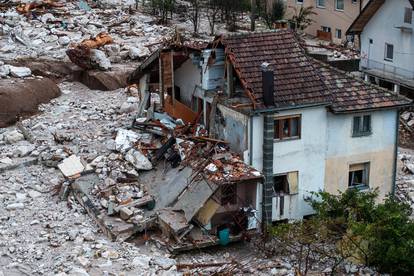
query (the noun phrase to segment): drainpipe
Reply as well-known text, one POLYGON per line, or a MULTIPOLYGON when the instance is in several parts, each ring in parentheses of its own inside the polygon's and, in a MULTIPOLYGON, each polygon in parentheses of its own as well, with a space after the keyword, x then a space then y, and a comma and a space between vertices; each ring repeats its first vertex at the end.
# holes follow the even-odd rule
MULTIPOLYGON (((263 115, 264 119, 263 132, 263 172, 264 178, 263 189, 262 212, 263 228, 266 232, 266 226, 271 224, 272 220, 272 214, 273 184, 273 161, 274 139, 274 122, 273 113, 263 115)), ((274 73, 269 64, 263 62, 262 67, 263 97, 265 105, 274 105, 274 73)))
POLYGON ((394 158, 393 171, 393 176, 392 183, 391 196, 393 197, 395 196, 396 188, 396 184, 397 168, 398 152, 399 134, 399 123, 400 115, 400 111, 399 109, 396 113, 396 121, 395 140, 394 158))

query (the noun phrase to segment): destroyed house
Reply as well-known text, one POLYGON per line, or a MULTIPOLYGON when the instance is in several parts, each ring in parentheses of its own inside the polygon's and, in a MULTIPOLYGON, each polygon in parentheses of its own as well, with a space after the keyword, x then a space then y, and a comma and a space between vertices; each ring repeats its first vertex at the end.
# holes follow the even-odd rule
POLYGON ((139 83, 140 89, 159 93, 165 105, 164 110, 173 117, 180 118, 184 109, 191 115, 187 120, 204 124, 209 131, 209 137, 228 141, 231 149, 243 156, 244 162, 262 172, 264 177, 263 184, 258 184, 254 193, 256 197, 256 209, 262 220, 268 223, 275 221, 298 219, 311 215, 313 211, 304 199, 314 191, 325 190, 332 193, 349 189, 378 189, 382 197, 394 190, 399 110, 410 105, 412 101, 381 88, 364 82, 307 56, 290 30, 264 31, 217 37, 214 41, 203 48, 183 47, 181 52, 187 53, 185 61, 176 57, 177 51, 172 47, 166 47, 156 53, 152 61, 148 60, 130 76, 130 81, 139 83))

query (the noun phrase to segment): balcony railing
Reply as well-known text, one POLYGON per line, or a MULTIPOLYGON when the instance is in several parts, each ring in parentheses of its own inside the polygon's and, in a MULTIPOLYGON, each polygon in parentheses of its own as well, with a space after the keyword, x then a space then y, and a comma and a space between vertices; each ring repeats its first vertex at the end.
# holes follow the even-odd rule
POLYGON ((414 71, 409 70, 399 67, 369 59, 361 59, 361 68, 366 70, 373 69, 377 71, 385 77, 396 79, 395 78, 414 80, 414 71))

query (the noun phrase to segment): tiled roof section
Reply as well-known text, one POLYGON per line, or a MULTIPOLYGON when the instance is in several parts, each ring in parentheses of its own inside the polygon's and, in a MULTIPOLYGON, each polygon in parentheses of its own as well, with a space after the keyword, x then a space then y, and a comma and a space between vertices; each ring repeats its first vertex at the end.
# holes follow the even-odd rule
POLYGON ((405 97, 393 93, 377 86, 369 84, 361 80, 353 77, 324 63, 315 60, 314 63, 315 67, 321 74, 327 86, 332 94, 333 101, 330 107, 332 111, 336 113, 347 112, 355 112, 374 109, 389 108, 393 108, 412 104, 412 101, 405 97))
POLYGON ((221 41, 226 48, 226 52, 232 63, 239 78, 242 82, 244 86, 250 93, 256 109, 260 109, 265 107, 263 103, 262 84, 261 64, 267 62, 272 65, 275 73, 275 85, 276 91, 274 97, 276 106, 279 107, 326 103, 330 102, 330 94, 314 67, 311 61, 305 54, 303 50, 299 45, 293 33, 287 30, 272 31, 241 34, 233 36, 223 37, 221 41))

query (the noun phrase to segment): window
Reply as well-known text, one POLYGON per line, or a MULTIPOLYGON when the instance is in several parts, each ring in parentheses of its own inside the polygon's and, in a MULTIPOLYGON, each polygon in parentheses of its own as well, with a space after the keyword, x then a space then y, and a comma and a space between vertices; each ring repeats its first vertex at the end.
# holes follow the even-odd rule
POLYGON ((298 192, 298 173, 296 170, 295 172, 291 172, 284 174, 274 176, 273 180, 274 184, 274 191, 276 195, 290 195, 297 194, 298 192))
POLYGON ((390 44, 386 43, 385 46, 385 60, 392 61, 393 59, 393 51, 394 49, 392 44, 390 44))
POLYGON ((371 37, 369 40, 370 45, 371 44, 373 44, 373 39, 371 37))
POLYGON ((317 7, 324 8, 325 8, 326 3, 324 2, 327 0, 319 0, 315 1, 317 2, 317 7))
POLYGON ((352 4, 356 4, 358 1, 359 0, 352 0, 352 4))
POLYGON ((361 189, 365 189, 369 187, 369 170, 370 164, 368 163, 361 163, 359 164, 354 164, 350 165, 349 170, 349 174, 348 187, 351 188, 361 189))
POLYGON ((321 26, 322 31, 325 32, 329 32, 330 33, 331 32, 331 28, 326 26, 321 26))
POLYGON ((233 205, 237 204, 237 186, 234 184, 227 184, 229 185, 225 185, 221 186, 221 205, 225 205, 229 204, 233 205))
POLYGON ((405 23, 411 24, 412 22, 412 15, 413 9, 411 8, 405 8, 404 20, 404 24, 405 23))
POLYGON ((292 116, 276 118, 274 124, 274 139, 280 140, 293 139, 299 139, 301 134, 301 116, 299 115, 295 115, 293 116, 292 116))
POLYGON ((296 0, 296 3, 299 4, 303 4, 303 1, 305 0, 296 0))
POLYGON ((363 116, 355 116, 353 120, 353 136, 356 137, 366 136, 370 135, 372 131, 371 126, 371 116, 369 115, 365 115, 363 116))
POLYGON ((342 39, 342 30, 340 29, 336 29, 335 36, 336 34, 336 38, 341 39, 342 39))
POLYGON ((340 11, 344 10, 344 0, 335 0, 335 6, 336 10, 342 10, 340 11))

